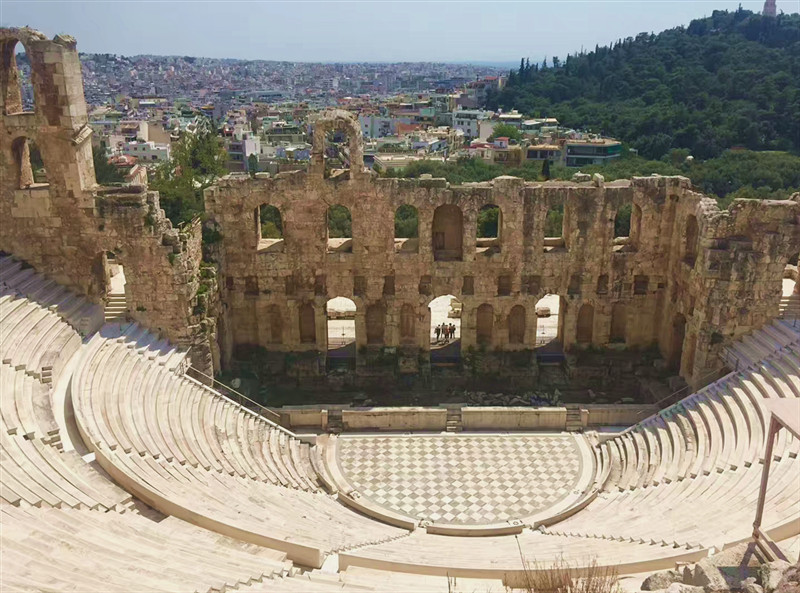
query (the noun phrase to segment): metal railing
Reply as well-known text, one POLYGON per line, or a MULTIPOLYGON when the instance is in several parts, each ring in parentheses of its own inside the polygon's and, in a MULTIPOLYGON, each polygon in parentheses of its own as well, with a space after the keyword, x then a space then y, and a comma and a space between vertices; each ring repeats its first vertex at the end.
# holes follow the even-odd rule
POLYGON ((214 390, 243 407, 259 414, 281 429, 286 430, 280 423, 280 415, 271 409, 253 400, 231 387, 200 371, 193 366, 189 365, 185 370, 185 374, 199 383, 214 390), (209 386, 208 381, 211 382, 209 386))

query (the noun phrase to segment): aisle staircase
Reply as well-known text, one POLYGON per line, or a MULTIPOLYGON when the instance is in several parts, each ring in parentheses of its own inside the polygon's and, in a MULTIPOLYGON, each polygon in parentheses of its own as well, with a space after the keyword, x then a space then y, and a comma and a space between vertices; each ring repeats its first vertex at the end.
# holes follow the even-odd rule
POLYGON ((787 296, 786 295, 782 296, 779 306, 779 317, 787 319, 795 319, 800 318, 800 294, 794 293, 787 296))
POLYGON ((106 323, 122 320, 126 317, 127 311, 127 298, 125 292, 108 293, 104 311, 104 318, 106 323))

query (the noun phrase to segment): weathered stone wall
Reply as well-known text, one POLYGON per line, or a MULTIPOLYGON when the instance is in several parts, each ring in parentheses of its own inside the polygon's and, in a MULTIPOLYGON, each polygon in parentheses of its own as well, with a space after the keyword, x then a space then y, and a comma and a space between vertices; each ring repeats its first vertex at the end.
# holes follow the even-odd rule
POLYGON ((0 150, 0 249, 14 254, 55 279, 101 302, 106 291, 105 253, 112 252, 125 271, 128 300, 131 316, 183 346, 193 346, 192 359, 203 368, 210 371, 208 336, 201 329, 203 311, 196 309, 201 251, 199 222, 181 230, 173 229, 160 208, 158 194, 142 187, 104 188, 97 185, 94 174, 89 127, 75 39, 58 35, 53 41, 30 29, 0 29, 0 55, 3 59, 0 77, 0 136, 3 140, 0 150), (22 43, 31 62, 35 102, 34 112, 22 112, 19 99, 18 76, 13 59, 17 43, 22 43), (47 183, 32 184, 30 177, 19 173, 29 167, 29 155, 18 150, 26 138, 33 140, 40 149, 47 176, 47 183))
MULTIPOLYGON (((534 306, 546 294, 559 294, 562 304, 560 338, 566 350, 590 345, 602 347, 621 338, 628 347, 646 347, 655 343, 688 381, 698 384, 719 364, 716 355, 721 343, 749 330, 776 315, 784 266, 799 244, 797 201, 773 202, 737 201, 728 211, 719 211, 714 200, 693 191, 687 178, 653 177, 606 183, 597 177, 591 183, 526 183, 518 178, 500 177, 490 182, 451 186, 442 179, 378 179, 354 160, 349 179, 324 180, 319 162, 310 172, 285 173, 269 179, 226 178, 206 191, 206 209, 222 233, 220 248, 221 287, 227 336, 222 345, 224 361, 238 344, 253 344, 278 352, 326 352, 326 301, 342 295, 356 302, 356 338, 360 360, 375 343, 368 344, 367 317, 378 315, 383 321, 383 335, 378 346, 398 349, 408 371, 429 351, 430 302, 439 295, 453 294, 463 302, 462 349, 477 345, 477 308, 490 305, 492 325, 488 351, 531 350, 535 344, 537 322, 534 306), (328 246, 326 212, 334 203, 348 207, 352 216, 352 248, 328 246), (396 209, 407 203, 417 208, 419 221, 419 244, 395 249, 394 220, 396 209), (462 250, 454 252, 434 236, 437 229, 459 227, 452 217, 444 224, 435 220, 436 209, 450 205, 463 215, 462 250), (488 248, 476 239, 478 212, 489 204, 501 208, 500 240, 488 248), (262 203, 278 207, 285 231, 283 241, 259 241, 258 209, 262 203), (549 207, 564 206, 564 226, 561 238, 545 238, 545 220, 549 207), (525 308, 524 339, 520 344, 509 341, 509 314, 517 304, 525 308), (613 237, 616 211, 628 203, 633 207, 630 238, 613 237), (315 336, 301 336, 301 309, 313 307, 315 336), (401 337, 402 311, 413 311, 413 336, 401 337), (594 314, 579 314, 583 305, 591 305, 594 314), (584 326, 577 343, 579 316, 584 326), (692 216, 697 228, 686 230, 692 216)), ((324 372, 324 366, 317 360, 306 372, 324 372)), ((336 127, 341 129, 343 116, 337 112, 336 127)))

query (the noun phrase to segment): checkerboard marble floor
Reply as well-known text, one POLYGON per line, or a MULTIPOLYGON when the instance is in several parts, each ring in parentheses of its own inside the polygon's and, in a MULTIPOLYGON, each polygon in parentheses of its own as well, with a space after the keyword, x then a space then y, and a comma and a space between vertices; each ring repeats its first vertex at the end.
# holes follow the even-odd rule
POLYGON ((373 436, 340 435, 337 447, 339 469, 354 489, 377 505, 413 518, 440 523, 468 525, 499 523, 513 519, 522 519, 549 508, 573 493, 582 481, 582 472, 591 472, 593 468, 584 468, 575 437, 563 434, 514 435, 463 435, 407 435, 373 436))

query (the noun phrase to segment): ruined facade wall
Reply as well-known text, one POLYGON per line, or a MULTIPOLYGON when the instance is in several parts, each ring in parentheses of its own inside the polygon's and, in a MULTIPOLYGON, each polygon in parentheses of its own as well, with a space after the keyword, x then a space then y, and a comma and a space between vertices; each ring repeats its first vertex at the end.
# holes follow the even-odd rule
POLYGON ((30 29, 0 29, 0 55, 14 55, 16 43, 22 43, 31 62, 35 102, 34 112, 22 112, 18 100, 18 75, 10 60, 5 61, 1 76, 0 137, 4 138, 0 150, 0 249, 23 259, 56 280, 100 302, 106 293, 103 253, 112 251, 125 270, 128 301, 131 316, 183 346, 195 345, 194 355, 202 366, 208 354, 208 340, 197 331, 200 320, 195 313, 196 293, 199 284, 200 228, 197 224, 180 233, 173 229, 160 208, 157 194, 140 187, 111 189, 99 187, 95 181, 91 144, 78 52, 73 38, 58 36, 53 41, 30 29), (27 138, 33 140, 40 149, 48 183, 20 183, 19 169, 29 166, 27 157, 14 149, 27 138))
POLYGON ((367 346, 366 314, 375 305, 385 312, 382 346, 415 349, 424 354, 429 348, 430 302, 439 295, 451 294, 463 301, 462 349, 477 345, 477 308, 490 304, 494 317, 489 349, 505 351, 533 349, 538 321, 534 312, 537 301, 548 293, 562 297, 560 337, 566 350, 576 347, 581 306, 592 305, 593 316, 583 315, 582 339, 600 348, 621 337, 628 348, 657 345, 689 381, 698 382, 719 364, 715 356, 720 344, 776 315, 783 265, 798 243, 796 202, 735 204, 730 211, 719 212, 714 201, 691 190, 689 179, 656 177, 609 183, 528 183, 504 176, 487 183, 451 186, 441 179, 403 180, 374 178, 363 172, 346 181, 324 180, 319 170, 264 179, 228 178, 206 192, 206 208, 222 233, 220 259, 228 338, 222 348, 228 357, 238 344, 255 344, 276 352, 326 351, 326 301, 340 295, 355 301, 357 347, 367 346), (463 216, 461 261, 437 261, 436 231, 446 227, 434 219, 437 207, 455 205, 463 216), (352 253, 328 249, 326 211, 334 203, 348 207, 352 216, 352 253), (417 251, 395 251, 394 218, 398 206, 410 204, 418 210, 419 236, 417 251), (486 205, 497 205, 502 212, 497 250, 480 249, 476 238, 478 213, 486 205), (256 213, 261 203, 276 206, 281 213, 284 232, 283 243, 260 244, 256 213), (517 304, 525 308, 525 325, 522 343, 510 343, 508 317, 517 304), (615 213, 625 204, 634 207, 629 239, 614 238, 615 213), (544 238, 548 208, 564 207, 564 226, 561 238, 544 238), (312 341, 300 339, 300 309, 313 306, 316 334, 312 341), (692 240, 693 261, 687 261, 685 233, 689 215, 697 220, 696 239, 692 240), (401 337, 403 308, 415 311, 413 339, 401 337), (275 336, 275 312, 283 319, 275 336))

